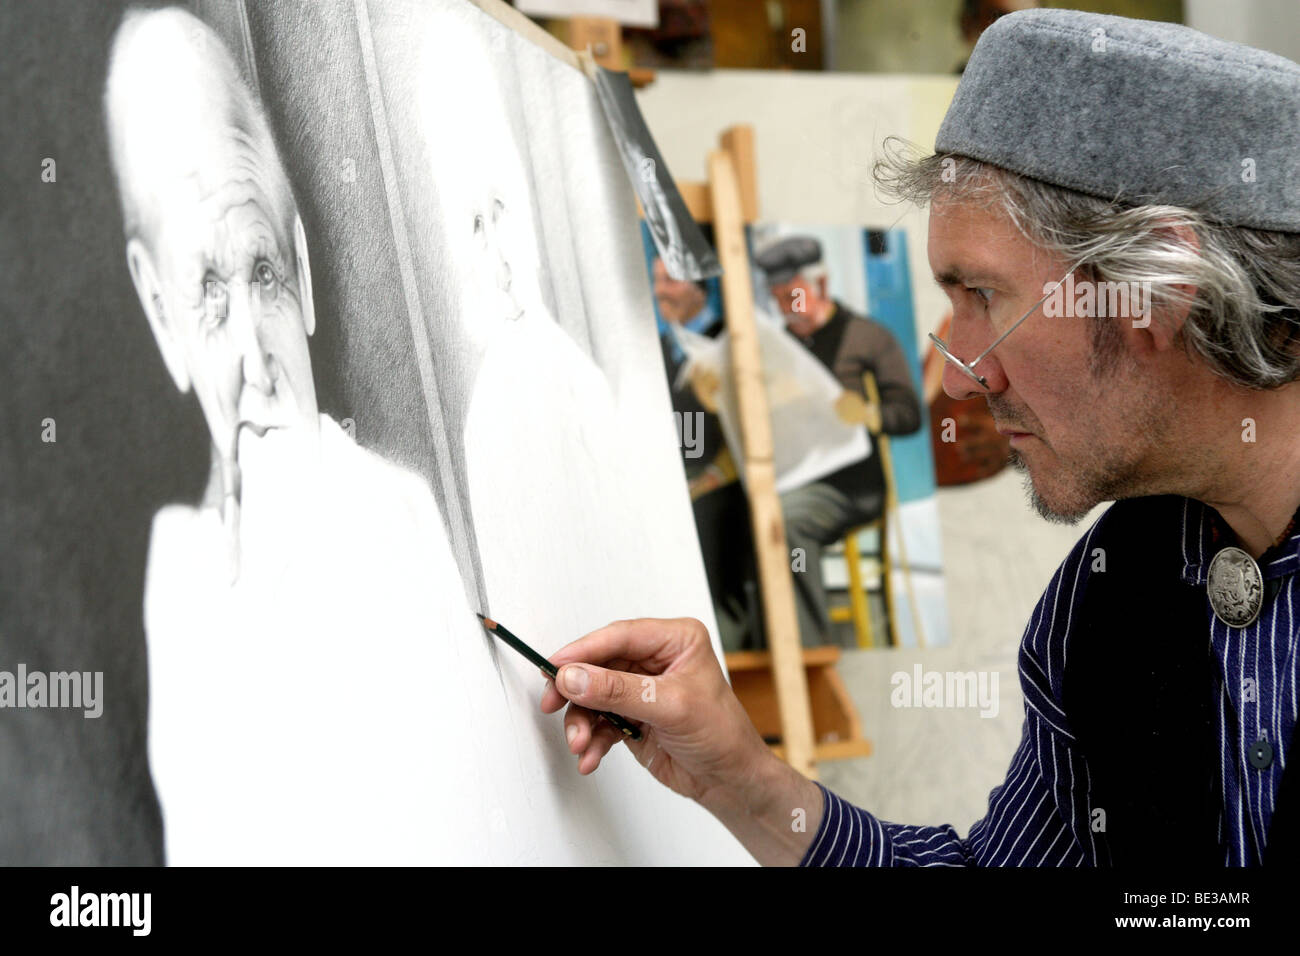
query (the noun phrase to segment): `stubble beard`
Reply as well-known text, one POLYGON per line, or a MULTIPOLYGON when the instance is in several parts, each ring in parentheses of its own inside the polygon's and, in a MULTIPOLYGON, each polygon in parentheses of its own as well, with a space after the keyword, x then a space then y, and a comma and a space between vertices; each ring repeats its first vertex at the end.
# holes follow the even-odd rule
POLYGON ((1030 504, 1039 516, 1054 524, 1075 525, 1084 518, 1100 503, 1144 495, 1139 466, 1132 460, 1112 459, 1106 461, 1093 461, 1086 464, 1061 463, 1071 477, 1071 484, 1067 490, 1069 501, 1049 501, 1035 486, 1028 464, 1018 452, 1012 451, 1009 464, 1022 473, 1025 491, 1030 504))
POLYGON ((1133 396, 1137 403, 1124 411, 1125 422, 1114 431, 1117 439, 1094 444, 1085 460, 1065 460, 1058 455, 1058 466, 1069 482, 1062 490, 1069 500, 1049 502, 1034 484, 1031 470, 1021 453, 1012 449, 1008 464, 1022 474, 1024 487, 1029 503, 1039 516, 1053 524, 1076 525, 1101 503, 1153 493, 1143 462, 1149 455, 1154 437, 1166 434, 1168 410, 1138 389, 1131 388, 1121 372, 1136 369, 1111 350, 1099 348, 1095 342, 1090 371, 1094 381, 1101 383, 1104 388, 1133 396))

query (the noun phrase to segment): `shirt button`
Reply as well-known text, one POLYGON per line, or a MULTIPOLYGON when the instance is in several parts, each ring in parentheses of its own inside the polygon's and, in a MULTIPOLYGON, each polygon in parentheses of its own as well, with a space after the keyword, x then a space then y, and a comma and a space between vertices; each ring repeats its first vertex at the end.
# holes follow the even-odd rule
POLYGON ((1249 759, 1252 765, 1256 768, 1261 770, 1269 767, 1272 761, 1272 749, 1269 743, 1265 740, 1261 739, 1251 746, 1248 753, 1249 759))

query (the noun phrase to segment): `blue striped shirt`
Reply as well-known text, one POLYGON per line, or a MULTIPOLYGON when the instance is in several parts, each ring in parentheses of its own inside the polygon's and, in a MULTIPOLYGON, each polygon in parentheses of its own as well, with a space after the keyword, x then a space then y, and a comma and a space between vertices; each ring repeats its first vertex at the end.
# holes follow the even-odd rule
MULTIPOLYGON (((1019 672, 1026 706, 1022 736, 1005 781, 990 793, 987 816, 975 823, 964 840, 951 825, 927 826, 890 823, 851 805, 824 788, 823 819, 801 866, 1105 866, 1111 864, 1104 833, 1094 833, 1089 820, 1090 774, 1062 704, 1062 678, 1071 638, 1071 621, 1078 616, 1094 539, 1109 510, 1082 537, 1053 576, 1024 631, 1019 654, 1019 672)), ((1297 714, 1297 637, 1295 609, 1300 603, 1300 534, 1299 530, 1260 557, 1259 565, 1266 581, 1277 579, 1277 594, 1266 602, 1255 622, 1244 628, 1229 628, 1207 608, 1207 627, 1216 663, 1221 809, 1219 838, 1226 866, 1259 866, 1297 714), (1269 742, 1274 757, 1266 768, 1255 768, 1247 755, 1259 739, 1269 742)), ((1183 581, 1205 587, 1210 561, 1222 545, 1215 543, 1213 525, 1222 522, 1207 506, 1188 498, 1183 509, 1183 581)))

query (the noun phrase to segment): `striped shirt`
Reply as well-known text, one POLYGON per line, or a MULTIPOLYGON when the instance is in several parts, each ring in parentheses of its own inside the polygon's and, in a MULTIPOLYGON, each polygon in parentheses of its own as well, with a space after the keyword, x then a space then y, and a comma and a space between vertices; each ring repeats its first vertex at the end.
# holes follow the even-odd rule
MULTIPOLYGON (((1078 617, 1093 541, 1109 509, 1076 544, 1042 595, 1022 637, 1018 667, 1026 705, 1022 735, 1005 781, 990 793, 987 816, 975 823, 964 840, 951 825, 927 826, 890 823, 851 805, 824 788, 823 819, 801 866, 1106 866, 1111 863, 1104 835, 1093 832, 1089 818, 1090 774, 1062 704, 1062 680, 1073 620, 1078 617)), ((1297 714, 1297 609, 1300 605, 1300 533, 1299 529, 1258 559, 1265 581, 1265 603, 1254 623, 1244 628, 1229 628, 1207 608, 1207 628, 1214 655, 1217 686, 1215 715, 1219 738, 1221 811, 1218 835, 1226 866, 1259 866, 1297 714), (1248 753, 1261 739, 1269 744, 1273 758, 1264 768, 1253 766, 1248 753)), ((1226 525, 1209 507, 1188 498, 1183 506, 1183 581, 1203 587, 1226 525)))

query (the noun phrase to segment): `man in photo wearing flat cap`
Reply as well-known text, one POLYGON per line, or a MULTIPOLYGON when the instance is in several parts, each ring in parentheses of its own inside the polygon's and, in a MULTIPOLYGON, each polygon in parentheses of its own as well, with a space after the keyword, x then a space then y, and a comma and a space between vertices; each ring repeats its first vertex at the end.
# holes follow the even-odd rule
MULTIPOLYGON (((922 423, 920 405, 905 355, 891 332, 877 321, 858 315, 829 295, 821 245, 813 236, 785 236, 754 255, 791 333, 832 373, 844 389, 836 408, 842 420, 867 427, 872 433, 903 435, 917 431, 922 423), (875 376, 880 395, 879 407, 867 402, 863 377, 868 370, 875 376)), ((878 518, 884 509, 885 483, 879 455, 874 453, 810 484, 782 493, 781 500, 788 548, 803 550, 807 569, 794 574, 797 613, 802 644, 811 647, 831 643, 830 619, 821 571, 822 548, 843 538, 849 529, 878 518)))
POLYGON ((565 724, 582 773, 590 773, 620 736, 587 709, 614 709, 643 723, 644 739, 628 746, 658 780, 708 807, 763 863, 900 866, 1259 865, 1295 859, 1296 776, 1288 766, 1297 711, 1297 616, 1300 606, 1300 194, 1300 65, 1179 26, 1059 10, 1035 10, 1003 16, 981 36, 936 139, 936 155, 915 161, 892 149, 877 163, 877 179, 898 196, 930 204, 928 260, 955 308, 943 387, 952 396, 983 396, 1011 444, 1036 509, 1048 519, 1075 522, 1101 502, 1117 501, 1083 534, 1044 592, 1024 631, 1018 667, 1025 700, 1023 735, 1005 779, 965 838, 952 826, 887 823, 807 780, 769 753, 726 684, 699 622, 646 620, 612 623, 553 656, 562 669, 541 703, 548 713, 571 701, 565 724), (638 696, 646 673, 657 675, 653 704, 638 696))

